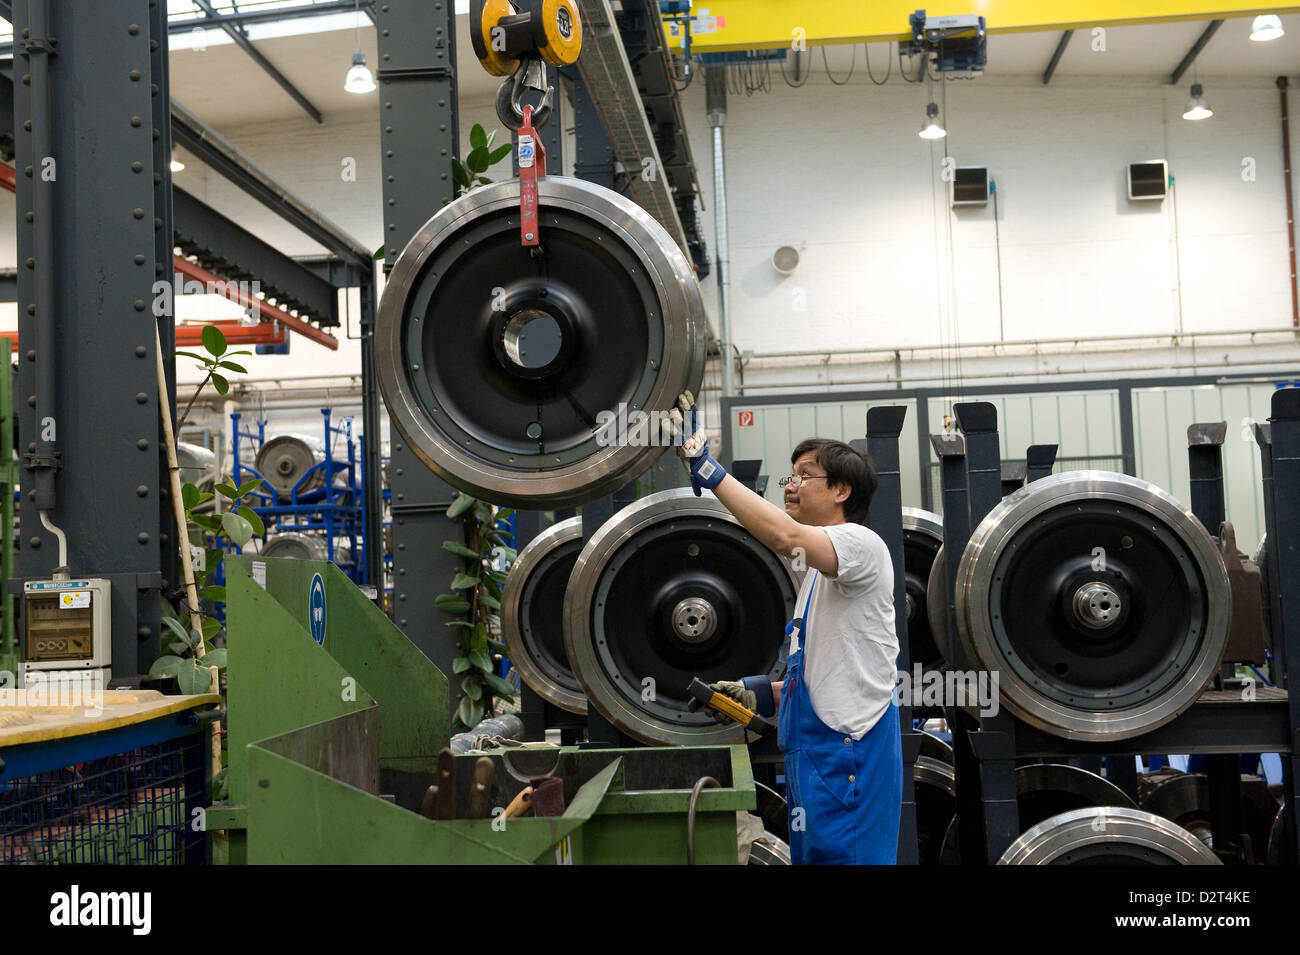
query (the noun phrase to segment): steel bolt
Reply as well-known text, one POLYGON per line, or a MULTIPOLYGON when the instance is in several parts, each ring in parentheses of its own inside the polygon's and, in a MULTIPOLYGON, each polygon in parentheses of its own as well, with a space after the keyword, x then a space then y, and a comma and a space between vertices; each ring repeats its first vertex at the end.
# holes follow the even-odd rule
POLYGON ((147 450, 149 446, 148 440, 144 438, 137 439, 137 447, 141 450, 147 450))
POLYGON ((137 486, 136 491, 137 495, 142 498, 147 496, 148 492, 148 485, 142 484, 137 486))
POLYGON ((149 540, 149 536, 146 532, 142 532, 137 535, 137 539, 140 544, 147 544, 149 540))
POLYGON ((138 404, 144 404, 148 399, 147 393, 142 392, 138 392, 135 397, 138 404))

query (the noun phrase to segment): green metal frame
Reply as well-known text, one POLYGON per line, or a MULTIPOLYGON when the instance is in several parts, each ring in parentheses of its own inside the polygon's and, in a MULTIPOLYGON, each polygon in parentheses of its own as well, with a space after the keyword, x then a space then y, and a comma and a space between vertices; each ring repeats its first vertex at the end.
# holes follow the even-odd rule
MULTIPOLYGON (((555 774, 566 780, 567 808, 561 817, 504 819, 498 810, 487 818, 434 821, 412 811, 435 776, 437 754, 447 745, 450 720, 446 677, 335 566, 327 562, 265 559, 265 589, 252 577, 253 556, 227 558, 227 614, 230 800, 207 811, 207 829, 228 831, 230 862, 306 864, 685 863, 691 786, 700 775, 712 775, 723 785, 700 793, 693 827, 697 862, 737 863, 736 812, 756 807, 748 750, 744 746, 621 750, 561 749, 555 774), (318 573, 325 587, 325 632, 322 646, 311 638, 309 614, 311 584, 318 573)), ((504 756, 496 756, 496 800, 506 804, 527 782, 509 774, 504 756)), ((476 755, 457 759, 458 803, 464 807, 476 755)))

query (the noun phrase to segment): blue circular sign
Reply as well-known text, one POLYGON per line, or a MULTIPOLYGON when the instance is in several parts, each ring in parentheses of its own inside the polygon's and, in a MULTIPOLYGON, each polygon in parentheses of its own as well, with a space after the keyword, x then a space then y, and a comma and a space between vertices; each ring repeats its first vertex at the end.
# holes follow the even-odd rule
POLYGON ((316 643, 323 646, 326 627, 326 597, 322 578, 320 574, 315 574, 312 580, 309 595, 309 620, 311 636, 316 643))

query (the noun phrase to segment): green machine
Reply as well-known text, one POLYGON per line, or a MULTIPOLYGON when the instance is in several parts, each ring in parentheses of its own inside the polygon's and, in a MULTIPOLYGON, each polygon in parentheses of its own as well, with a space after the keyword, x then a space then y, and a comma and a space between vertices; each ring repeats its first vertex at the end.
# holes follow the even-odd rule
POLYGON ((420 801, 438 774, 439 753, 449 744, 448 680, 337 567, 329 562, 242 557, 227 559, 229 798, 206 812, 207 831, 225 830, 231 863, 274 864, 687 863, 738 863, 737 812, 755 809, 755 789, 746 748, 741 745, 626 749, 512 749, 491 756, 490 785, 477 795, 471 792, 486 770, 478 754, 455 757, 454 818, 430 819, 420 813, 420 801), (507 818, 504 808, 538 778, 559 778, 563 788, 563 815, 507 818), (706 777, 720 785, 703 789, 696 785, 706 777))

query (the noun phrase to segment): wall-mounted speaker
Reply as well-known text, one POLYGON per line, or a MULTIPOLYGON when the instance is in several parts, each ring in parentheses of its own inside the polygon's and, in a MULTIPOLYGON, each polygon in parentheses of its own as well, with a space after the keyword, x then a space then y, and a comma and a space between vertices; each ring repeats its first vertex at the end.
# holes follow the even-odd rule
POLYGON ((951 183, 951 206, 987 205, 989 198, 989 176, 987 167, 959 167, 954 170, 954 177, 951 183))
POLYGON ((1161 200, 1166 197, 1168 188, 1168 164, 1163 160, 1129 164, 1127 168, 1128 184, 1128 199, 1133 200, 1161 200))

